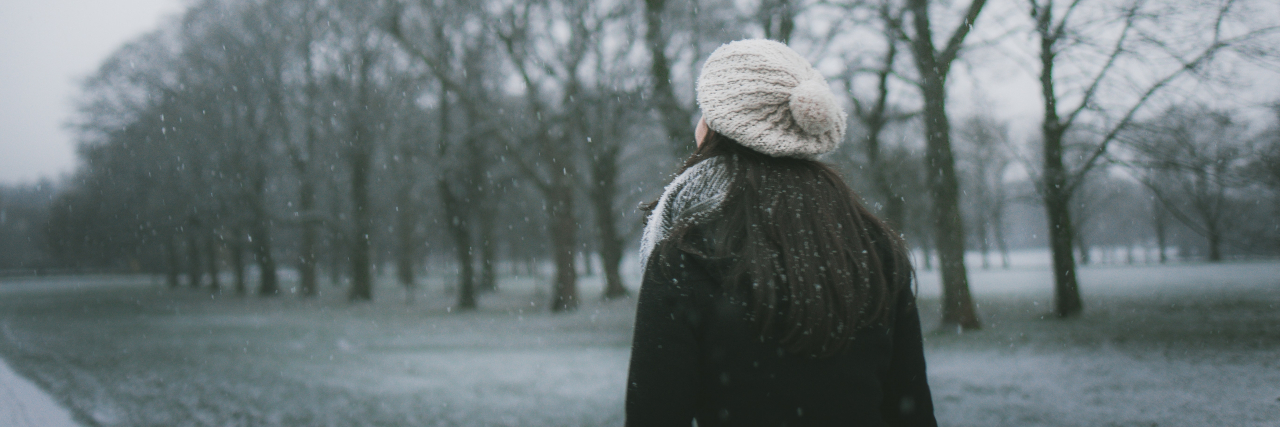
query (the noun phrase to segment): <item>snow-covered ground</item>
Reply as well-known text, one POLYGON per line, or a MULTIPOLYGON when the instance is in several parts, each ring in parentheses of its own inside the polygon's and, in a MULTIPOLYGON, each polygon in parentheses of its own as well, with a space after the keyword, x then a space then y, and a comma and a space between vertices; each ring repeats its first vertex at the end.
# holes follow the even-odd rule
MULTIPOLYGON (((1280 262, 1119 266, 1093 266, 1080 269, 1080 285, 1087 312, 1079 318, 1064 322, 1051 316, 1052 276, 1047 268, 996 270, 971 269, 971 285, 985 329, 975 333, 933 333, 925 338, 929 372, 939 419, 949 425, 992 426, 1280 426, 1280 262)), ((923 323, 938 324, 940 284, 937 272, 920 273, 923 323)))
MULTIPOLYGON (((23 376, 40 385, 86 425, 121 426, 181 425, 588 426, 620 425, 634 299, 599 302, 599 284, 593 276, 583 279, 584 307, 571 315, 549 315, 543 306, 550 296, 544 279, 504 279, 501 293, 482 296, 480 312, 455 312, 443 277, 433 277, 417 292, 415 305, 405 305, 403 290, 380 282, 374 304, 347 304, 341 289, 328 287, 318 300, 239 298, 187 290, 169 291, 148 277, 0 280, 0 354, 23 376)), ((1048 317, 1052 291, 1049 271, 1042 265, 1015 262, 1013 270, 971 268, 971 284, 985 328, 978 332, 929 331, 925 342, 940 423, 955 426, 1280 426, 1280 266, 1277 262, 1086 267, 1080 271, 1086 313, 1067 322, 1048 317)), ((931 328, 938 323, 938 278, 934 272, 919 272, 924 325, 931 328)))

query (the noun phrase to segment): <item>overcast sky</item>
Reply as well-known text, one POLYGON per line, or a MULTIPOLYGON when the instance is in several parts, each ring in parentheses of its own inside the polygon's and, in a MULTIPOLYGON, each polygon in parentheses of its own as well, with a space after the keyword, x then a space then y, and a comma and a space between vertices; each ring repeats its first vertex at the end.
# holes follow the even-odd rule
POLYGON ((42 177, 54 179, 73 170, 77 162, 71 133, 63 127, 73 112, 73 98, 78 91, 78 82, 94 71, 97 65, 115 49, 131 39, 158 27, 161 18, 180 13, 186 0, 0 0, 0 79, 0 184, 31 183, 42 177))

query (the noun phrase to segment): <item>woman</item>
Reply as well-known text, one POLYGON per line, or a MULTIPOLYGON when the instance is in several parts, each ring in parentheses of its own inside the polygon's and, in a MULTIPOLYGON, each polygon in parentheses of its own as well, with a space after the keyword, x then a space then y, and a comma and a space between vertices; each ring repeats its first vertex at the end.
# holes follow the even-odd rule
POLYGON ((638 304, 626 401, 628 426, 688 426, 695 418, 698 426, 829 426, 936 425, 925 370, 919 321, 910 287, 912 270, 901 239, 857 202, 857 197, 832 168, 813 159, 834 149, 844 135, 845 117, 823 77, 802 57, 781 43, 748 39, 721 46, 705 61, 696 92, 703 116, 696 130, 698 148, 651 209, 640 249, 644 276, 638 304))

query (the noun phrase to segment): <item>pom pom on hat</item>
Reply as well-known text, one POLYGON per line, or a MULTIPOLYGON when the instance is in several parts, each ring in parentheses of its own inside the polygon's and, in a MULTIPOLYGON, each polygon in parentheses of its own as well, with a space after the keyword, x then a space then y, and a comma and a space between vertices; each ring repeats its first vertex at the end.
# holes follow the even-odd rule
POLYGON ((837 125, 844 122, 838 103, 825 81, 818 79, 814 79, 803 82, 792 90, 789 101, 789 106, 792 117, 800 128, 809 134, 818 135, 837 130, 837 125))
POLYGON ((822 75, 804 58, 782 43, 768 40, 741 40, 721 46, 704 63, 697 85, 697 97, 704 119, 711 130, 734 139, 743 145, 768 155, 780 157, 814 158, 834 150, 844 136, 846 116, 822 75))

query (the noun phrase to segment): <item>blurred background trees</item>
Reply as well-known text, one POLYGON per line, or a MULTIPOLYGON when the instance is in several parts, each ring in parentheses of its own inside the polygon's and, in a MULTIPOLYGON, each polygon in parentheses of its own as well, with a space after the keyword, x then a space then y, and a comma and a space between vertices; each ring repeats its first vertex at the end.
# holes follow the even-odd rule
POLYGON ((1087 177, 1108 159, 1110 146, 1151 103, 1160 102, 1162 97, 1185 80, 1207 81, 1221 61, 1266 61, 1274 56, 1274 48, 1259 48, 1259 44, 1275 38, 1278 27, 1257 15, 1259 5, 1246 1, 1181 2, 1174 0, 1140 0, 1128 2, 1031 0, 1029 11, 1034 23, 1040 87, 1044 118, 1041 124, 1041 161, 1038 188, 1049 222, 1049 232, 1055 280, 1055 314, 1064 318, 1079 313, 1083 308, 1076 276, 1076 258, 1071 254, 1073 242, 1080 242, 1079 219, 1073 221, 1072 204, 1087 177), (1077 138, 1082 142, 1068 146, 1067 138, 1077 138))
POLYGON ((1246 173, 1254 159, 1265 159, 1265 153, 1258 152, 1257 143, 1244 125, 1227 112, 1192 106, 1171 108, 1161 115, 1133 127, 1127 139, 1136 152, 1134 163, 1141 181, 1151 192, 1161 208, 1184 225, 1205 239, 1206 259, 1212 262, 1224 260, 1224 247, 1235 246, 1240 250, 1249 250, 1249 235, 1262 230, 1250 230, 1248 218, 1254 215, 1265 215, 1267 211, 1257 208, 1258 195, 1251 191, 1254 184, 1246 173))
POLYGON ((459 309, 476 308, 506 275, 553 269, 545 281, 552 311, 572 310, 581 300, 580 275, 601 273, 605 299, 628 295, 628 260, 644 218, 636 204, 654 199, 693 145, 695 79, 703 58, 721 43, 752 36, 784 40, 811 59, 845 101, 850 123, 847 143, 825 159, 840 168, 868 205, 902 233, 917 254, 917 267, 942 269, 947 327, 977 328, 981 323, 968 289, 964 251, 978 251, 982 267, 1010 267, 1012 249, 1051 246, 1061 317, 1083 309, 1074 272, 1077 262, 1155 262, 1174 255, 1215 261, 1244 256, 1274 256, 1280 248, 1279 108, 1213 102, 1251 75, 1239 71, 1250 64, 1274 67, 1277 28, 1256 18, 1271 6, 1259 0, 1199 2, 1190 10, 1174 0, 1000 3, 881 0, 817 1, 646 0, 642 2, 381 0, 373 2, 274 0, 203 0, 161 28, 122 47, 85 81, 74 126, 79 136, 82 167, 63 181, 0 190, 0 271, 130 271, 160 274, 170 286, 271 296, 289 292, 309 297, 339 286, 353 302, 372 299, 378 276, 392 277, 411 295, 427 273, 449 276, 459 309), (972 83, 957 93, 949 75, 971 79, 996 63, 1024 65, 1040 87, 1017 95, 1045 111, 1039 123, 1022 123, 953 105, 986 95, 972 83))

